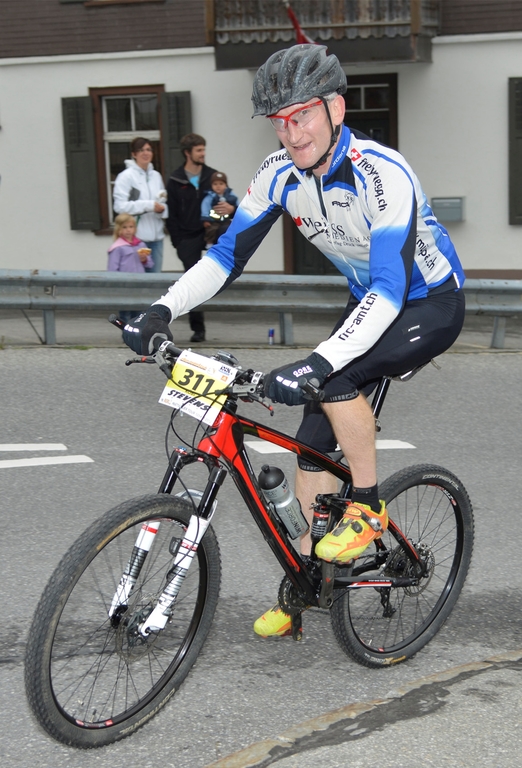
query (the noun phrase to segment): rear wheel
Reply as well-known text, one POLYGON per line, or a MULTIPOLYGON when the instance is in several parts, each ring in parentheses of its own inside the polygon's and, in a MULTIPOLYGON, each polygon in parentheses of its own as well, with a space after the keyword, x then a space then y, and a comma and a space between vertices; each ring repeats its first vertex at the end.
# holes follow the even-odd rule
POLYGON ((162 631, 142 637, 136 628, 150 613, 165 585, 177 542, 182 539, 193 511, 192 502, 164 495, 157 495, 129 501, 107 513, 81 536, 58 565, 38 604, 29 634, 26 656, 25 681, 29 703, 40 725, 55 739, 69 745, 82 748, 103 746, 129 735, 157 713, 175 692, 195 662, 209 631, 217 603, 220 583, 220 558, 218 544, 211 526, 207 529, 185 578, 168 622, 162 631), (111 602, 144 522, 159 522, 159 528, 125 607, 109 619, 111 602))
POLYGON ((373 544, 354 564, 352 575, 367 579, 376 578, 415 579, 416 583, 407 586, 386 588, 362 587, 335 590, 331 616, 334 633, 342 649, 360 663, 372 668, 400 662, 411 657, 434 637, 454 607, 467 575, 473 548, 473 514, 468 494, 456 476, 441 467, 430 465, 418 465, 401 470, 386 480, 380 487, 381 498, 385 499, 391 523, 382 538, 373 544), (400 531, 418 554, 420 563, 416 563, 408 553, 408 546, 401 542, 400 531))

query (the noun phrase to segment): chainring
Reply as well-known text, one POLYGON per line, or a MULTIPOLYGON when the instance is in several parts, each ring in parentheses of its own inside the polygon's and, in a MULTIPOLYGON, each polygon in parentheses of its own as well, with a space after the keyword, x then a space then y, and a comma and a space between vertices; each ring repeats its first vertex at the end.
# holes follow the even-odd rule
POLYGON ((296 615, 303 612, 308 606, 304 599, 298 594, 296 589, 288 577, 285 576, 280 585, 278 595, 278 601, 281 608, 285 613, 291 616, 296 615))

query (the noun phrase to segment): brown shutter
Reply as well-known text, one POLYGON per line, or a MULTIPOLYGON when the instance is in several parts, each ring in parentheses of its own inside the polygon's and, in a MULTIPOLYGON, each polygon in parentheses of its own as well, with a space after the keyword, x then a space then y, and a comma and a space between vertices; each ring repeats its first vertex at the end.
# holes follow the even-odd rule
POLYGON ((98 230, 101 224, 100 219, 100 208, 98 190, 92 102, 90 97, 73 97, 62 99, 62 106, 70 217, 71 230, 98 230))
POLYGON ((191 107, 190 92, 162 93, 162 115, 161 126, 165 163, 165 180, 167 180, 173 171, 185 162, 179 146, 181 137, 192 131, 191 107))
POLYGON ((522 78, 509 78, 509 225, 522 225, 522 78))

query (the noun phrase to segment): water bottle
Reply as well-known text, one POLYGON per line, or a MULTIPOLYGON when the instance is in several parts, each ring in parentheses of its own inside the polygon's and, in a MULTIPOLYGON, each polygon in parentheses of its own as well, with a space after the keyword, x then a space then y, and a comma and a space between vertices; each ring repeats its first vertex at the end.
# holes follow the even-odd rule
POLYGON ((301 510, 300 502, 296 498, 282 470, 268 465, 264 465, 259 475, 258 482, 267 500, 274 505, 277 515, 285 527, 291 539, 295 539, 306 532, 309 526, 301 510))

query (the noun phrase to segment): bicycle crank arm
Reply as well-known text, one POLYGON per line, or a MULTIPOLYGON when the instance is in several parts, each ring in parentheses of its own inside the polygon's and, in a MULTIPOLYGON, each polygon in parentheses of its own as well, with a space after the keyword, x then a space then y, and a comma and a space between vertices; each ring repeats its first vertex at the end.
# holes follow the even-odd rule
POLYGON ((197 551, 200 542, 211 521, 192 515, 190 520, 188 528, 175 556, 173 565, 169 571, 170 578, 154 609, 142 624, 138 628, 140 634, 145 637, 150 633, 161 631, 166 625, 170 615, 170 611, 176 599, 193 558, 197 551))

